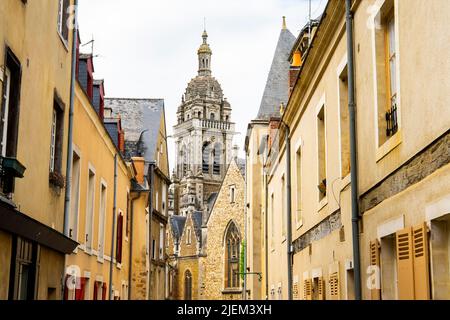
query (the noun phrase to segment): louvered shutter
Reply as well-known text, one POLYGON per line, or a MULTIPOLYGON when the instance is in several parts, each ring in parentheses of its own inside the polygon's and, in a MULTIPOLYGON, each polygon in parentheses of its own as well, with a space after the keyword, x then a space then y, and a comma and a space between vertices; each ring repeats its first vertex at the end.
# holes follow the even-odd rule
POLYGON ((325 286, 325 282, 322 276, 318 280, 318 299, 321 300, 325 300, 325 292, 326 287, 325 286))
POLYGON ((340 289, 339 276, 338 272, 335 272, 330 275, 330 281, 329 279, 330 287, 330 296, 331 300, 340 300, 340 289))
POLYGON ((426 223, 424 223, 414 228, 413 229, 413 249, 414 259, 413 257, 414 265, 414 291, 416 300, 430 300, 429 263, 428 231, 426 223))
POLYGON ((304 299, 307 300, 312 300, 312 286, 311 279, 305 279, 304 282, 304 299))
POLYGON ((396 233, 397 257, 397 266, 398 288, 398 298, 401 300, 414 300, 414 274, 412 242, 412 236, 411 227, 401 230, 396 233))
MULTIPOLYGON (((380 257, 379 244, 378 240, 375 240, 370 242, 370 265, 372 266, 376 266, 379 271, 380 269, 380 257)), ((381 298, 381 289, 380 289, 375 288, 371 289, 371 300, 380 300, 381 298)), ((377 272, 375 276, 380 278, 380 272, 377 272)), ((377 282, 381 284, 380 279, 377 279, 377 282)))

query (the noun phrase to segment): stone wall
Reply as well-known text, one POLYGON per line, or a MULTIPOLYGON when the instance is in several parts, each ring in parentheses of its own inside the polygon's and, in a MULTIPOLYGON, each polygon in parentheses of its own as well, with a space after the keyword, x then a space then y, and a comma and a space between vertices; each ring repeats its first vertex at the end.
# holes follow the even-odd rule
POLYGON ((208 231, 208 238, 207 255, 204 261, 205 277, 201 280, 204 287, 204 295, 205 299, 227 299, 236 298, 236 294, 223 294, 225 281, 224 278, 224 255, 225 251, 224 242, 225 231, 232 220, 237 226, 241 235, 242 240, 244 236, 244 179, 236 163, 233 161, 229 168, 211 215, 207 223, 208 231), (230 204, 230 186, 235 185, 235 202, 230 204))

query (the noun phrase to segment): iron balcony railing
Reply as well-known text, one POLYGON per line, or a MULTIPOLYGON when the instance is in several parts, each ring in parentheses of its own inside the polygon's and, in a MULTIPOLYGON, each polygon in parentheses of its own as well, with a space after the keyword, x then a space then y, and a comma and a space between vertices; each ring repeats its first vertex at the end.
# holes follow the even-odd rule
POLYGON ((393 101, 391 108, 391 109, 386 112, 386 124, 387 122, 386 135, 389 137, 393 136, 398 130, 398 125, 397 108, 397 104, 393 101))

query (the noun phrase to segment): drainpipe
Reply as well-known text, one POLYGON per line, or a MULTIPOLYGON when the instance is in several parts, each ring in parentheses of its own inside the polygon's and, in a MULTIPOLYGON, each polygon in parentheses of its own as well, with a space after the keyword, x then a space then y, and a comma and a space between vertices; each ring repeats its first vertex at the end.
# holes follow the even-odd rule
MULTIPOLYGON (((74 103, 75 92, 76 76, 77 49, 78 27, 78 0, 74 0, 74 27, 72 31, 72 46, 71 69, 70 97, 69 108, 68 138, 67 160, 66 167, 66 185, 65 194, 64 211, 63 232, 65 236, 69 237, 69 225, 70 203, 71 187, 72 165, 72 160, 73 148, 72 144, 73 136, 73 125, 74 103)), ((66 286, 65 279, 67 260, 67 254, 64 257, 64 268, 62 280, 62 300, 64 300, 64 291, 66 286)))
POLYGON ((148 285, 148 299, 151 300, 152 292, 151 282, 152 266, 152 254, 154 249, 153 246, 153 240, 152 242, 153 237, 152 230, 153 208, 154 181, 155 162, 150 162, 149 165, 149 202, 148 200, 149 208, 149 251, 150 249, 149 256, 149 270, 147 283, 148 285))
POLYGON ((265 196, 265 250, 265 269, 266 273, 265 278, 265 282, 266 300, 269 300, 269 278, 268 280, 269 273, 268 252, 268 196, 269 198, 268 191, 268 175, 267 168, 265 168, 267 162, 268 150, 268 140, 267 142, 266 153, 265 157, 266 157, 264 165, 264 173, 263 180, 264 178, 265 196))
POLYGON ((110 290, 109 291, 109 300, 113 300, 113 284, 112 286, 113 278, 113 269, 115 241, 115 228, 116 230, 115 224, 116 220, 117 200, 117 167, 118 157, 116 153, 114 160, 114 184, 113 205, 113 214, 111 244, 110 266, 109 279, 110 290))
MULTIPOLYGON (((247 249, 248 245, 247 238, 247 231, 248 233, 247 226, 248 205, 247 202, 247 188, 245 188, 244 197, 244 240, 245 238, 244 243, 245 243, 244 248, 245 252, 244 253, 244 259, 243 264, 244 262, 244 271, 243 278, 244 276, 243 287, 243 301, 247 300, 247 255, 248 251, 247 249)), ((247 183, 247 169, 248 155, 246 151, 246 153, 245 170, 244 185, 248 184, 247 183)))
POLYGON ((355 300, 362 300, 361 285, 360 247, 359 240, 359 205, 358 186, 357 153, 356 130, 356 122, 355 115, 356 111, 354 77, 354 59, 353 36, 353 15, 351 11, 352 0, 346 0, 346 25, 347 41, 348 63, 348 102, 350 125, 350 142, 351 164, 351 192, 352 214, 352 236, 353 248, 354 270, 355 300))
POLYGON ((292 276, 293 272, 292 259, 292 228, 291 213, 292 209, 291 204, 291 156, 290 133, 290 129, 288 125, 284 123, 285 127, 285 131, 286 157, 286 178, 287 196, 286 203, 287 207, 286 226, 287 230, 286 234, 287 256, 288 296, 288 300, 293 300, 292 285, 292 276))
POLYGON ((135 197, 131 197, 130 200, 131 201, 130 208, 130 234, 129 245, 130 249, 129 256, 129 265, 128 286, 128 297, 129 301, 131 299, 132 285, 132 267, 133 247, 133 236, 134 230, 133 226, 134 220, 134 201, 135 201, 141 197, 142 192, 138 192, 137 196, 135 197))
POLYGON ((71 189, 72 167, 72 160, 73 148, 72 144, 73 138, 73 126, 74 104, 75 93, 76 75, 77 46, 78 30, 78 0, 75 0, 74 5, 74 23, 72 45, 71 77, 70 98, 69 112, 68 135, 68 146, 66 170, 66 184, 65 193, 64 216, 64 233, 68 238, 69 234, 69 223, 70 205, 71 189))

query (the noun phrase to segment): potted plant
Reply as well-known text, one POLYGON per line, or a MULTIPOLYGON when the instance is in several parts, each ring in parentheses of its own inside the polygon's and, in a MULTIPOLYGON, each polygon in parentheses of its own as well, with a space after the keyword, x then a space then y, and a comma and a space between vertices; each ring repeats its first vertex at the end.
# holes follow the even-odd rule
POLYGON ((323 194, 326 195, 327 189, 327 182, 325 178, 318 186, 319 191, 323 194))
POLYGON ((65 176, 58 172, 54 171, 51 171, 49 175, 49 182, 53 185, 60 188, 64 188, 65 186, 65 176))

